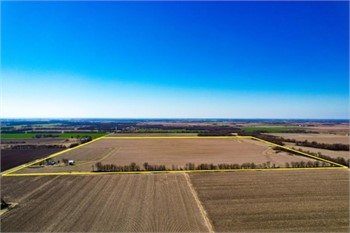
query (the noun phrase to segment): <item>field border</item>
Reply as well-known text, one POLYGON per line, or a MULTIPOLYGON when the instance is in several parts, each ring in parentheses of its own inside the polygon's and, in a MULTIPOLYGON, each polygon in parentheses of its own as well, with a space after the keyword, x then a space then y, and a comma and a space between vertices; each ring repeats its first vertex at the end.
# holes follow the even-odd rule
POLYGON ((269 171, 273 170, 277 171, 296 170, 303 170, 308 169, 308 170, 331 169, 348 169, 348 167, 344 165, 331 161, 300 151, 284 146, 279 145, 253 136, 107 136, 107 135, 95 139, 91 141, 53 154, 43 158, 39 159, 33 161, 8 170, 1 173, 1 176, 46 176, 69 175, 92 175, 115 174, 152 174, 167 173, 192 172, 190 173, 199 172, 228 172, 251 171, 269 171), (328 167, 306 168, 270 168, 248 169, 228 169, 206 170, 192 170, 160 171, 145 171, 123 172, 65 172, 43 173, 21 173, 13 174, 13 173, 28 167, 32 165, 57 156, 76 149, 103 139, 130 139, 134 140, 145 139, 226 139, 228 138, 237 138, 257 140, 258 141, 299 154, 309 157, 313 159, 328 163, 337 166, 335 167, 328 167))

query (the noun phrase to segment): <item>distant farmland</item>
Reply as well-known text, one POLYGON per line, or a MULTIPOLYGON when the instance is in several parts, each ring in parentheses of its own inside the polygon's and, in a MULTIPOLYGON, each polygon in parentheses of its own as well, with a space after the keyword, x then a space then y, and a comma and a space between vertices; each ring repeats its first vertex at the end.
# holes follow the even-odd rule
POLYGON ((303 128, 291 126, 252 126, 248 127, 242 127, 241 129, 246 132, 252 133, 256 132, 273 133, 284 133, 295 130, 303 130, 303 128))
POLYGON ((105 135, 105 133, 94 133, 88 132, 86 133, 83 132, 79 133, 2 133, 1 135, 1 139, 29 139, 42 136, 43 137, 50 135, 53 137, 57 138, 61 138, 63 139, 81 137, 85 136, 89 136, 93 138, 97 138, 105 135))
POLYGON ((203 205, 206 210, 216 232, 334 232, 349 232, 349 173, 347 169, 329 171, 323 170, 285 171, 278 171, 239 173, 207 173, 203 174, 193 173, 189 175, 203 205))
POLYGON ((272 133, 274 134, 269 134, 278 137, 282 137, 286 139, 294 139, 300 141, 308 140, 310 142, 315 141, 319 143, 335 144, 336 143, 345 144, 349 144, 350 137, 345 135, 324 134, 320 133, 321 134, 315 134, 307 133, 309 134, 301 133, 272 133))
POLYGON ((119 175, 96 176, 42 177, 2 177, 2 194, 5 199, 19 203, 17 207, 1 216, 1 232, 208 232, 208 228, 187 181, 183 174, 164 174, 162 175, 119 175))

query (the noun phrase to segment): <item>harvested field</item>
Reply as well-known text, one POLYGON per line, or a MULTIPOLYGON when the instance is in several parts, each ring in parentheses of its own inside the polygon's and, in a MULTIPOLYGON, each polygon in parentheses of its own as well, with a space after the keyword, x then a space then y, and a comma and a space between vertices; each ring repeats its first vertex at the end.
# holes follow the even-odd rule
POLYGON ((321 125, 310 127, 305 128, 311 131, 315 131, 320 133, 324 133, 342 135, 349 135, 350 125, 345 123, 343 124, 338 124, 330 126, 322 125, 321 125))
POLYGON ((161 132, 163 133, 114 133, 114 134, 112 133, 105 136, 106 137, 133 137, 131 136, 139 137, 162 136, 166 137, 167 136, 196 136, 199 134, 195 133, 167 133, 161 132))
POLYGON ((215 232, 349 232, 349 170, 319 170, 297 171, 280 171, 250 172, 190 174, 193 185, 212 223, 215 232))
POLYGON ((349 144, 349 136, 344 135, 324 134, 311 134, 287 133, 273 133, 267 135, 271 135, 281 137, 288 139, 294 139, 300 141, 308 140, 309 142, 315 141, 319 143, 333 144, 337 143, 344 144, 349 144))
POLYGON ((42 158, 52 154, 63 150, 65 148, 38 148, 34 149, 2 149, 1 152, 1 171, 4 171, 22 164, 30 162, 36 159, 42 158))
POLYGON ((10 202, 17 202, 18 206, 2 215, 1 220, 2 232, 209 232, 204 219, 189 187, 188 182, 183 174, 164 174, 160 175, 122 175, 52 177, 2 177, 2 195, 10 202))
POLYGON ((21 173, 32 172, 48 172, 71 171, 91 171, 96 162, 107 164, 128 165, 133 162, 141 166, 146 162, 150 164, 163 165, 170 169, 174 166, 180 168, 191 162, 197 165, 203 163, 213 164, 228 163, 234 163, 241 164, 246 162, 258 164, 269 162, 283 168, 286 162, 298 161, 313 161, 315 160, 296 155, 290 155, 284 152, 277 153, 266 144, 248 139, 207 139, 203 138, 195 139, 153 139, 148 138, 144 139, 103 139, 85 146, 58 156, 54 159, 74 159, 76 162, 76 166, 33 167, 20 170, 21 173))
POLYGON ((309 151, 314 153, 318 153, 319 152, 323 154, 334 158, 341 157, 345 159, 349 159, 350 157, 350 152, 348 151, 336 151, 323 149, 310 147, 300 146, 295 145, 295 143, 286 143, 286 146, 290 147, 294 147, 296 149, 301 149, 304 151, 309 151))

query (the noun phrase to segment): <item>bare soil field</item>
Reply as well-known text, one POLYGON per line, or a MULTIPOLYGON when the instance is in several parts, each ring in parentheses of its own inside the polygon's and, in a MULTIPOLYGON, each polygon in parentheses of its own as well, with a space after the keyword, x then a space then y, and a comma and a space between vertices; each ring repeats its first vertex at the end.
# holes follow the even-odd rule
POLYGON ((192 182, 213 226, 215 232, 349 232, 349 170, 318 170, 296 171, 279 171, 249 172, 190 174, 192 182))
POLYGON ((341 135, 349 135, 350 125, 348 124, 338 124, 329 126, 325 125, 322 125, 310 127, 305 128, 311 131, 315 131, 321 133, 325 133, 341 135))
POLYGON ((1 171, 4 171, 20 165, 23 164, 30 162, 36 159, 42 158, 63 150, 63 148, 38 148, 34 149, 2 149, 1 152, 1 171))
POLYGON ((270 133, 267 135, 271 135, 281 137, 288 139, 293 139, 301 141, 307 140, 311 142, 315 141, 319 143, 333 144, 337 143, 344 144, 349 144, 350 137, 345 135, 323 134, 325 133, 317 134, 311 134, 307 133, 302 134, 298 133, 270 133))
POLYGON ((301 149, 304 151, 309 151, 314 153, 318 153, 319 152, 323 154, 334 158, 341 157, 345 159, 349 159, 350 157, 350 152, 348 151, 336 151, 323 149, 310 147, 300 146, 295 145, 295 143, 286 143, 286 147, 287 146, 291 148, 292 147, 296 149, 301 149))
POLYGON ((109 134, 106 136, 104 137, 133 137, 133 136, 137 137, 141 137, 158 136, 192 136, 196 136, 199 134, 195 133, 165 133, 161 132, 163 133, 113 133, 109 134))
POLYGON ((46 145, 62 145, 68 147, 73 143, 76 143, 80 141, 76 139, 67 139, 47 138, 33 138, 31 139, 1 139, 1 148, 4 149, 9 148, 13 146, 24 145, 35 145, 39 146, 46 145))
POLYGON ((103 139, 88 145, 55 157, 55 159, 72 159, 76 161, 76 166, 31 167, 18 171, 22 173, 33 172, 48 172, 71 171, 92 171, 94 165, 98 162, 105 164, 128 165, 133 162, 141 166, 146 162, 155 165, 166 165, 167 169, 171 169, 173 165, 180 168, 191 162, 197 165, 203 163, 213 164, 228 163, 234 163, 241 164, 246 162, 258 164, 269 162, 278 166, 284 167, 286 162, 314 161, 315 160, 296 155, 290 155, 284 152, 277 153, 266 144, 248 139, 207 139, 203 138, 195 139, 160 139, 103 139))
POLYGON ((8 211, 1 216, 1 232, 8 232, 209 232, 201 212, 184 174, 171 174, 149 175, 122 175, 47 177, 2 177, 2 194, 7 201, 19 203, 14 209, 8 211))

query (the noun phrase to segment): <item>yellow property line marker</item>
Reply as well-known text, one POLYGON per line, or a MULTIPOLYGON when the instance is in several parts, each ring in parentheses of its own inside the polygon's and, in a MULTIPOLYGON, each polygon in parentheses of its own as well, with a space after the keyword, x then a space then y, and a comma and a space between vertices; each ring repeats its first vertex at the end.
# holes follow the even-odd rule
POLYGON ((42 176, 55 175, 90 175, 113 174, 144 174, 167 173, 190 172, 226 172, 249 171, 256 171, 279 170, 303 170, 307 169, 311 170, 320 169, 343 169, 348 167, 313 155, 280 145, 261 139, 251 136, 133 136, 102 136, 102 137, 95 139, 91 141, 72 148, 67 149, 57 153, 51 155, 14 168, 1 173, 1 176, 37 176, 44 175, 42 176), (70 151, 74 150, 102 139, 229 139, 232 138, 239 138, 252 139, 284 149, 318 160, 334 165, 339 166, 329 168, 325 167, 311 168, 290 168, 252 169, 229 169, 207 170, 196 170, 164 171, 145 171, 123 172, 68 172, 46 173, 29 173, 13 174, 13 173, 45 160, 52 158, 70 151))
POLYGON ((33 176, 66 176, 89 175, 102 175, 125 174, 155 174, 178 173, 196 173, 219 172, 238 172, 261 171, 284 171, 317 170, 345 170, 341 167, 315 167, 313 168, 269 168, 247 169, 228 169, 206 170, 178 170, 174 171, 170 170, 164 171, 142 171, 108 172, 64 172, 42 173, 27 173, 7 174, 2 176, 18 177, 33 176))
POLYGON ((331 161, 313 155, 303 152, 287 147, 276 144, 271 142, 254 137, 251 137, 251 138, 265 143, 268 144, 274 145, 274 146, 288 150, 299 154, 307 156, 311 158, 325 162, 331 164, 341 167, 345 168, 349 168, 347 166, 331 161))

